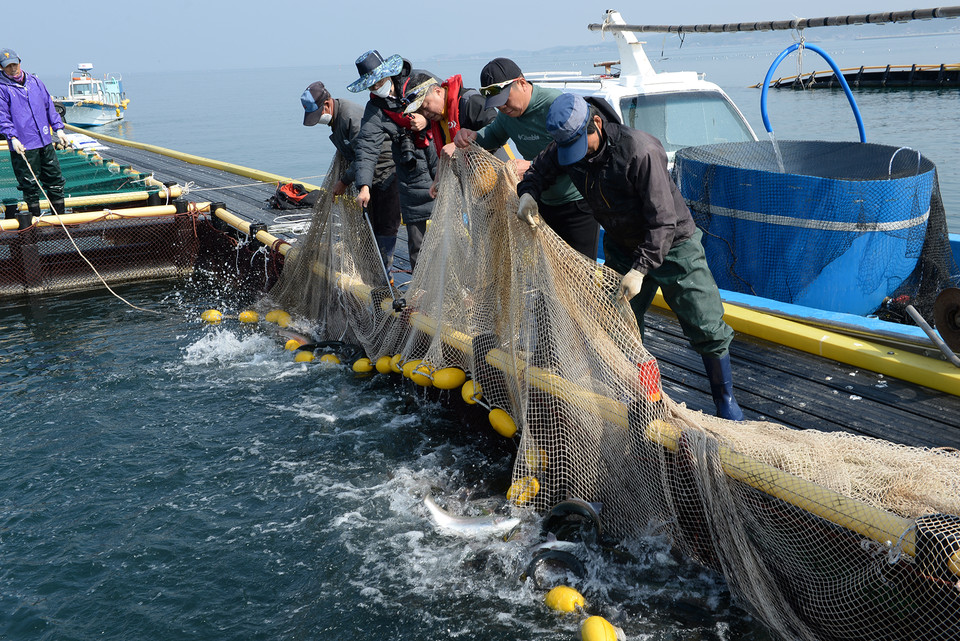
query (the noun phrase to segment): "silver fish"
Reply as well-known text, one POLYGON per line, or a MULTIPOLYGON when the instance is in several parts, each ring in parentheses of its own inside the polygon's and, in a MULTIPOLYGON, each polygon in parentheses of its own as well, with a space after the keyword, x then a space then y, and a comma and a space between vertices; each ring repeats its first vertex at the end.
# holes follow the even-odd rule
POLYGON ((464 517, 451 515, 438 506, 429 493, 424 498, 424 503, 433 521, 442 532, 463 537, 478 538, 503 537, 519 526, 520 522, 519 518, 496 515, 477 517, 464 517))

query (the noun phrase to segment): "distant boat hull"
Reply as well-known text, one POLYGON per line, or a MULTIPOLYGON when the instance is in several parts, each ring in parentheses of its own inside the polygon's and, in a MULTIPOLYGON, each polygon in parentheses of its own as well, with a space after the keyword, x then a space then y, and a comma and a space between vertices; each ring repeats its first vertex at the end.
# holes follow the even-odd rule
POLYGON ((89 127, 98 126, 124 119, 124 108, 119 105, 64 101, 60 101, 63 111, 62 116, 68 124, 81 127, 89 127))

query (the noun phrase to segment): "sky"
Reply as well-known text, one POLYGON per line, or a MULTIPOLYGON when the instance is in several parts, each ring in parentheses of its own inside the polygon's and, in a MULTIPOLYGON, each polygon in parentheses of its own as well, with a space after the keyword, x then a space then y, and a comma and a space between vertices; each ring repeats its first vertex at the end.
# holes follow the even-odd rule
POLYGON ((586 45, 600 43, 600 34, 587 30, 587 24, 600 22, 606 9, 618 9, 628 24, 682 24, 792 19, 924 8, 939 5, 925 2, 915 6, 901 1, 819 0, 772 2, 757 0, 685 0, 681 2, 630 2, 618 6, 610 0, 557 0, 537 2, 518 0, 460 0, 404 2, 377 0, 157 0, 149 3, 126 0, 112 3, 69 0, 36 0, 11 4, 0 26, 0 46, 16 50, 26 70, 38 74, 67 73, 79 62, 94 62, 95 73, 194 70, 252 69, 258 72, 248 87, 238 87, 238 92, 256 91, 269 81, 268 68, 350 64, 364 51, 376 48, 385 56, 398 53, 416 62, 438 56, 453 56, 504 51, 535 51, 565 45, 586 45))

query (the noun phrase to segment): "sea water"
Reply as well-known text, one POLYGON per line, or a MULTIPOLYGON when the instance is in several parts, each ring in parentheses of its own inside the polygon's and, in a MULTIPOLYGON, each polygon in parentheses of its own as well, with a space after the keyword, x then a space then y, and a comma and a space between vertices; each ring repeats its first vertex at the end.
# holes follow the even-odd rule
MULTIPOLYGON (((257 639, 576 639, 579 617, 553 614, 543 604, 543 589, 520 579, 541 532, 537 515, 523 513, 520 531, 509 541, 465 541, 436 532, 421 500, 428 491, 457 513, 503 512, 514 445, 475 425, 465 426, 455 400, 444 405, 386 375, 357 379, 347 368, 295 363, 269 326, 243 327, 232 321, 209 327, 197 319, 208 306, 237 312, 231 292, 215 293, 189 284, 122 287, 123 296, 160 314, 132 310, 103 291, 0 306, 0 640, 257 639)), ((306 84, 322 78, 340 97, 355 74, 351 56, 335 66, 277 70, 268 77, 245 71, 126 74, 125 83, 131 102, 127 121, 101 131, 294 177, 319 177, 333 158, 325 127, 303 128, 299 96, 306 84)), ((604 615, 634 639, 765 640, 769 633, 732 600, 721 577, 674 554, 665 540, 650 535, 611 550, 584 544, 578 551, 588 570, 582 579, 556 571, 543 579, 574 584, 586 596, 589 612, 604 615)), ((952 228, 958 229, 960 158, 952 125, 958 106, 958 91, 857 92, 871 141, 918 147, 937 163, 952 228)), ((774 53, 728 47, 647 48, 657 68, 702 70, 728 90, 760 135, 757 90, 745 87, 761 79, 774 53)), ((842 93, 778 91, 770 98, 776 138, 854 139, 857 131, 842 93)), ((525 69, 591 69, 590 62, 611 59, 610 49, 516 58, 525 69)), ((422 62, 441 76, 461 72, 473 86, 486 56, 422 62)), ((949 61, 958 56, 934 54, 889 63, 949 61)), ((851 48, 841 65, 861 64, 851 48)))
POLYGON ((122 295, 155 313, 134 310, 104 292, 50 298, 26 304, 0 303, 0 619, 0 640, 181 639, 226 640, 459 638, 477 640, 578 638, 579 615, 558 616, 543 605, 544 590, 553 582, 575 585, 586 597, 590 613, 601 614, 624 628, 630 639, 768 640, 762 626, 733 604, 721 577, 674 554, 665 540, 652 536, 631 541, 614 550, 583 544, 577 551, 588 569, 581 579, 558 568, 537 574, 543 585, 520 579, 541 536, 539 516, 521 511, 522 524, 511 540, 465 540, 436 532, 421 501, 428 491, 459 514, 503 513, 515 444, 461 419, 461 401, 442 403, 392 376, 357 378, 348 367, 295 363, 276 330, 229 320, 213 327, 197 320, 205 306, 228 306, 188 284, 123 287, 122 295))

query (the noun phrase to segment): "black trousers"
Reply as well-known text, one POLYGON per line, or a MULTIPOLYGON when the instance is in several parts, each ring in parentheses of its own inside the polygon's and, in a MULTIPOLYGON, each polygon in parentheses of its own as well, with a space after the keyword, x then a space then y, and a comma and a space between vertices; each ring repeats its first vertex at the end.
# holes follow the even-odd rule
POLYGON ((50 200, 62 200, 64 196, 64 180, 53 143, 41 148, 25 150, 26 160, 11 149, 11 157, 12 167, 25 203, 38 203, 43 197, 40 185, 41 183, 50 200), (40 184, 35 181, 30 171, 31 167, 39 180, 40 184))
POLYGON ((599 225, 589 210, 585 211, 581 206, 586 207, 582 200, 558 205, 538 204, 538 210, 541 217, 567 244, 592 260, 596 260, 598 253, 599 225))

